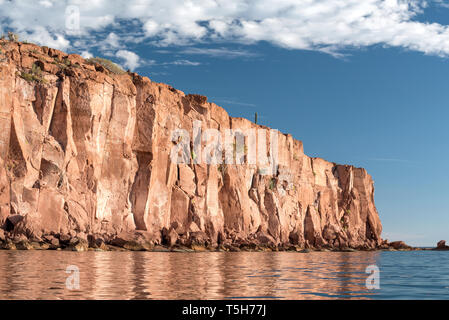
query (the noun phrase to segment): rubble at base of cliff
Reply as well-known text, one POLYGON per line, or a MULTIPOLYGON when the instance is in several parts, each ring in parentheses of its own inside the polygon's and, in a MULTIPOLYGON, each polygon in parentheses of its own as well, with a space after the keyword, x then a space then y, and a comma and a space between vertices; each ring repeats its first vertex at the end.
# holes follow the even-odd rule
POLYGON ((257 241, 238 240, 235 242, 228 241, 218 244, 213 244, 206 241, 198 241, 198 237, 179 239, 175 239, 171 245, 170 239, 162 237, 164 243, 152 243, 146 231, 139 231, 132 233, 124 233, 113 236, 103 235, 87 235, 83 232, 70 234, 51 234, 43 235, 39 237, 35 236, 28 237, 23 234, 17 234, 13 232, 6 232, 0 228, 0 250, 60 250, 81 252, 92 251, 137 251, 160 252, 280 252, 297 252, 301 253, 318 252, 347 252, 370 251, 404 251, 421 250, 423 249, 410 247, 401 241, 389 243, 385 239, 380 246, 374 247, 366 245, 362 245, 354 248, 348 247, 343 247, 337 248, 326 245, 319 247, 310 246, 307 242, 301 245, 265 243, 261 243, 257 241))

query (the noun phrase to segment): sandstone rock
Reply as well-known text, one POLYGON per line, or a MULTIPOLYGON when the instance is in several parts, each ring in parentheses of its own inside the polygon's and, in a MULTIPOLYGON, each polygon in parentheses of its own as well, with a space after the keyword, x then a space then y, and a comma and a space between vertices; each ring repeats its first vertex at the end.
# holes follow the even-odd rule
POLYGON ((86 233, 82 232, 78 232, 76 235, 77 238, 87 241, 88 240, 87 237, 86 233))
POLYGON ((60 243, 58 239, 56 238, 52 238, 50 244, 50 248, 55 249, 59 248, 60 247, 60 243))
POLYGON ((125 249, 133 251, 148 251, 152 250, 152 244, 140 233, 126 232, 122 232, 115 237, 111 242, 112 245, 124 248, 125 249))
POLYGON ((50 248, 50 244, 42 242, 43 243, 35 242, 31 242, 32 247, 36 250, 46 250, 50 248))
POLYGON ((111 242, 112 245, 116 246, 121 247, 125 246, 128 242, 130 242, 134 241, 135 237, 133 233, 127 232, 123 232, 114 237, 114 238, 111 242))
POLYGON ((75 241, 69 244, 68 248, 73 251, 82 252, 88 251, 88 248, 89 246, 87 241, 83 239, 77 239, 77 241, 75 241))
POLYGON ((71 240, 72 239, 70 235, 66 234, 60 234, 59 239, 59 241, 63 244, 68 244, 71 240))
POLYGON ((171 251, 167 248, 162 246, 157 245, 153 247, 152 251, 155 252, 167 252, 171 251))
MULTIPOLYGON (((6 230, 24 234, 35 242, 41 238, 53 248, 69 245, 73 236, 84 241, 92 248, 110 245, 137 250, 151 249, 153 244, 159 244, 207 247, 221 245, 228 250, 252 249, 248 244, 259 244, 268 250, 290 249, 292 245, 302 248, 374 248, 383 246, 381 236, 382 227, 374 202, 374 187, 372 177, 363 169, 305 156, 302 142, 287 134, 277 133, 278 162, 274 171, 265 163, 231 165, 207 164, 199 160, 204 156, 197 150, 189 150, 188 163, 178 164, 171 162, 171 150, 179 141, 171 141, 175 129, 185 129, 190 136, 188 146, 193 145, 194 126, 200 121, 201 132, 216 128, 224 142, 226 129, 261 130, 255 141, 244 138, 245 146, 234 148, 236 161, 244 160, 253 146, 258 144, 270 154, 270 132, 264 127, 242 118, 233 118, 223 109, 200 95, 187 95, 167 85, 157 83, 133 73, 115 75, 100 67, 91 65, 77 55, 69 55, 58 50, 19 43, 15 43, 1 49, 5 57, 0 63, 0 223, 6 230), (34 64, 41 66, 43 82, 23 79, 21 73, 28 73, 34 64), (42 234, 60 234, 59 238, 44 238, 42 234), (104 239, 98 243, 87 234, 104 239)), ((200 139, 202 150, 207 142, 200 139)))
POLYGON ((449 246, 446 245, 446 241, 444 240, 442 240, 438 242, 437 245, 436 250, 449 250, 449 246))
POLYGON ((25 218, 21 215, 17 214, 9 216, 6 219, 5 225, 5 229, 8 231, 10 231, 14 229, 16 225, 24 219, 25 218))
POLYGON ((93 235, 91 234, 86 236, 86 239, 90 248, 96 248, 107 247, 105 241, 103 237, 99 235, 93 235))
POLYGON ((388 245, 391 245, 389 246, 397 250, 402 249, 410 249, 411 247, 406 244, 402 241, 394 241, 396 242, 392 242, 388 245))
POLYGON ((27 241, 28 240, 26 236, 23 234, 19 234, 15 235, 12 239, 12 240, 15 244, 16 243, 23 241, 27 241))
POLYGON ((174 228, 170 228, 170 230, 167 230, 165 227, 162 231, 163 244, 168 246, 172 246, 175 245, 178 239, 178 235, 174 228))
POLYGON ((151 251, 153 247, 152 246, 151 244, 145 242, 139 241, 129 241, 131 242, 127 242, 123 247, 124 248, 131 251, 151 251))
POLYGON ((2 248, 8 250, 16 250, 16 246, 12 241, 8 239, 5 243, 2 244, 2 248))
MULTIPOLYGON (((80 242, 80 239, 76 237, 73 237, 72 239, 71 237, 68 243, 69 246, 74 246, 80 242)), ((87 239, 83 241, 87 242, 88 245, 87 239)))
POLYGON ((170 251, 173 252, 193 252, 195 251, 191 249, 186 247, 180 246, 174 246, 172 247, 171 247, 170 251))
POLYGON ((109 249, 109 248, 104 242, 100 242, 99 245, 98 243, 96 249, 98 249, 102 251, 108 251, 109 249))
POLYGON ((16 245, 16 249, 21 250, 31 250, 35 248, 31 245, 31 243, 26 240, 20 240, 14 245, 16 245))
POLYGON ((257 238, 256 238, 260 244, 267 245, 273 245, 275 244, 275 240, 269 235, 263 232, 258 232, 257 234, 257 238))
POLYGON ((229 249, 230 252, 239 252, 242 250, 238 247, 234 246, 230 246, 229 249))
POLYGON ((43 240, 49 243, 51 243, 51 242, 55 237, 53 235, 49 234, 44 234, 42 237, 43 240))

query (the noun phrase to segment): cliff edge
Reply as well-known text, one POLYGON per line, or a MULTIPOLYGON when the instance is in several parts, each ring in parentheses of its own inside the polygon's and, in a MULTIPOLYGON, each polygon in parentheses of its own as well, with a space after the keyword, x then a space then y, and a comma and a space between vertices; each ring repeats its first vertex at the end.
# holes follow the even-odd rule
MULTIPOLYGON (((227 129, 267 131, 266 150, 271 150, 268 128, 253 123, 245 119, 230 117, 225 110, 200 95, 188 95, 165 84, 156 83, 135 73, 116 74, 101 65, 86 61, 80 56, 30 44, 0 41, 0 223, 3 230, 0 240, 19 239, 56 246, 77 240, 95 248, 103 243, 125 247, 131 243, 140 248, 150 248, 155 245, 198 247, 242 248, 246 247, 287 248, 374 249, 386 244, 381 238, 382 226, 375 206, 373 180, 365 169, 331 163, 319 158, 311 158, 304 154, 302 143, 289 135, 278 133, 276 139, 278 159, 274 171, 267 175, 264 166, 257 163, 227 164, 209 164, 198 161, 191 142, 191 159, 182 163, 172 162, 171 151, 180 141, 173 136, 174 130, 183 129, 194 137, 194 127, 199 124, 203 133, 214 128, 224 135, 227 129)), ((246 137, 243 158, 247 158, 249 141, 246 137)), ((201 138, 199 142, 205 148, 206 144, 201 138)))

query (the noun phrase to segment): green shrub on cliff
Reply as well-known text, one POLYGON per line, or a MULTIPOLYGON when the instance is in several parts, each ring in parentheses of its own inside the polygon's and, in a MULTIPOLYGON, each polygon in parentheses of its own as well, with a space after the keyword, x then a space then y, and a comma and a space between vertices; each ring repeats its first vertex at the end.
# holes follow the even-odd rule
POLYGON ((118 75, 127 73, 122 68, 113 62, 107 59, 96 57, 95 58, 91 58, 87 59, 87 62, 94 65, 97 64, 101 65, 102 66, 111 72, 118 75))
POLYGON ((219 169, 217 170, 221 173, 223 180, 224 180, 226 172, 227 172, 227 166, 224 164, 220 164, 217 169, 219 169))
POLYGON ((195 161, 197 157, 197 156, 194 150, 191 150, 191 158, 195 161))
POLYGON ((272 178, 269 183, 269 188, 270 190, 274 190, 276 186, 276 179, 274 178, 272 178))
POLYGON ((54 62, 53 60, 52 64, 58 65, 61 69, 65 69, 72 66, 78 66, 76 65, 72 65, 70 60, 67 58, 63 58, 65 59, 61 60, 58 58, 54 58, 54 62))
POLYGON ((43 77, 41 68, 35 64, 33 64, 31 71, 32 72, 22 72, 21 75, 22 78, 29 82, 34 82, 45 83, 46 81, 43 77))

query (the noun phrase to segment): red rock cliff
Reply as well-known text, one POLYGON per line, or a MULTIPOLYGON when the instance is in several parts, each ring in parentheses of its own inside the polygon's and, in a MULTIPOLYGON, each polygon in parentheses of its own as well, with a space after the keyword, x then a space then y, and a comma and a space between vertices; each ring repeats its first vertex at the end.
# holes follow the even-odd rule
POLYGON ((8 232, 23 232, 28 237, 39 239, 48 235, 96 235, 113 240, 119 234, 136 232, 152 243, 179 244, 225 244, 295 245, 299 247, 372 248, 379 246, 382 227, 375 207, 373 182, 366 170, 306 156, 301 142, 283 134, 278 135, 279 165, 275 175, 263 175, 258 165, 234 165, 174 164, 170 158, 170 151, 174 145, 171 134, 174 129, 183 128, 191 132, 194 120, 202 120, 202 129, 213 128, 223 131, 228 128, 264 128, 245 119, 229 117, 225 110, 199 95, 188 95, 165 84, 157 83, 133 73, 113 74, 99 65, 91 65, 77 55, 69 55, 56 50, 29 44, 0 41, 0 222, 8 232), (36 66, 43 70, 40 75, 36 66))

